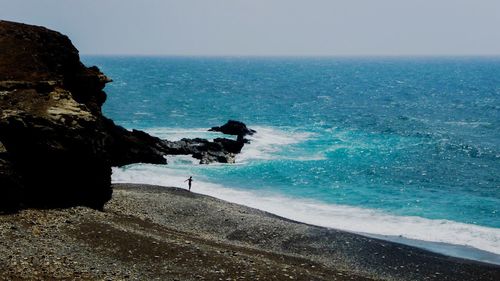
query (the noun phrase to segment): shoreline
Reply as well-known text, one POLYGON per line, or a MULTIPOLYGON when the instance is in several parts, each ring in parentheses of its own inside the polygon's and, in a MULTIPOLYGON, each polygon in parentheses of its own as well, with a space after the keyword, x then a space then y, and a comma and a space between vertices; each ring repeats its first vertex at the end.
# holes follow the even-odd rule
POLYGON ((487 251, 464 245, 429 241, 406 238, 406 237, 393 236, 372 234, 368 233, 360 233, 358 232, 354 234, 358 234, 364 236, 409 246, 429 251, 435 253, 456 258, 459 258, 471 261, 500 266, 500 255, 487 251))
MULTIPOLYGON (((304 224, 343 231, 363 236, 415 247, 443 255, 491 264, 500 265, 500 254, 495 253, 490 251, 462 244, 455 244, 447 242, 439 242, 430 240, 426 240, 398 235, 371 233, 359 230, 342 229, 343 222, 340 226, 320 222, 318 218, 312 220, 308 215, 297 217, 293 217, 298 213, 282 208, 274 208, 268 204, 258 203, 260 204, 249 204, 248 199, 239 201, 237 197, 231 196, 219 196, 212 191, 201 194, 222 200, 260 210, 287 219, 304 224)), ((313 200, 302 200, 289 197, 271 194, 273 203, 277 203, 279 199, 285 199, 286 204, 300 203, 308 205, 314 205, 318 204, 324 207, 329 204, 313 200)), ((352 208, 358 210, 359 207, 353 207, 346 205, 335 205, 341 209, 346 208, 352 208)), ((442 220, 445 221, 460 224, 465 223, 446 220, 442 220)), ((476 226, 478 227, 492 229, 491 227, 483 226, 476 226)), ((423 218, 424 220, 435 221, 434 219, 423 218)), ((257 201, 260 196, 256 195, 256 198, 251 198, 257 201)), ((392 225, 383 225, 380 227, 386 227, 392 225)), ((334 212, 337 210, 329 210, 329 212, 334 212)), ((247 191, 238 191, 244 193, 247 191)), ((231 189, 224 186, 223 188, 231 189)), ((326 215, 321 216, 323 219, 326 215)), ((266 198, 262 198, 267 202, 266 198)), ((338 210, 342 212, 346 210, 338 210)))
MULTIPOLYGON (((399 236, 376 234, 354 231, 345 230, 333 227, 318 225, 286 217, 255 207, 250 206, 233 201, 219 198, 211 194, 191 191, 196 194, 213 198, 214 199, 233 204, 239 205, 258 210, 281 219, 290 221, 295 223, 309 225, 307 226, 317 227, 335 230, 361 236, 412 247, 453 258, 463 259, 472 262, 477 262, 496 266, 500 266, 500 255, 487 251, 464 245, 413 239, 405 237, 399 236), (473 258, 473 256, 483 256, 488 259, 483 259, 473 258)), ((173 188, 187 191, 187 189, 176 187, 149 185, 161 188, 173 188)), ((141 185, 150 186, 147 184, 137 184, 141 185)), ((120 183, 123 184, 130 184, 128 183, 120 183)))
MULTIPOLYGON (((491 266, 500 268, 500 264, 486 262, 479 260, 464 258, 445 254, 427 249, 426 248, 401 242, 393 241, 397 239, 391 239, 382 235, 373 235, 366 233, 362 233, 349 231, 316 225, 287 218, 281 216, 267 211, 233 202, 220 199, 211 195, 198 193, 192 191, 190 192, 183 188, 160 186, 144 184, 138 184, 122 183, 120 184, 113 184, 114 187, 119 186, 123 189, 134 189, 139 188, 144 190, 149 188, 153 189, 157 192, 163 193, 163 189, 165 188, 175 192, 185 192, 208 199, 220 204, 226 204, 251 210, 273 218, 293 224, 299 225, 303 225, 308 227, 331 231, 335 233, 342 233, 349 235, 360 236, 367 239, 367 241, 377 241, 381 243, 385 243, 394 244, 393 247, 402 246, 409 249, 413 248, 425 252, 427 252, 426 255, 431 254, 431 255, 442 256, 458 262, 462 262, 474 264, 479 264, 487 266, 491 266)), ((419 243, 417 242, 449 245, 450 246, 466 247, 466 246, 443 243, 417 240, 402 238, 405 240, 410 240, 415 241, 417 245, 419 243)), ((471 248, 475 251, 483 252, 493 254, 495 253, 492 253, 473 248, 471 248)))
POLYGON ((57 210, 24 210, 16 214, 0 216, 0 254, 5 258, 0 263, 0 279, 32 280, 55 279, 78 279, 82 280, 103 279, 120 279, 141 280, 158 278, 162 280, 402 280, 498 280, 500 276, 500 266, 445 256, 416 248, 347 232, 310 225, 283 218, 266 212, 177 188, 135 184, 113 184, 114 196, 101 212, 81 207, 57 210))
MULTIPOLYGON (((486 249, 494 244, 494 239, 490 239, 483 242, 478 238, 474 240, 466 240, 473 234, 472 238, 493 235, 494 229, 486 226, 470 225, 460 222, 445 220, 439 220, 408 216, 397 216, 388 214, 371 209, 365 209, 344 205, 332 205, 313 200, 302 200, 277 194, 270 193, 260 194, 250 191, 234 189, 218 184, 202 181, 197 181, 193 192, 268 212, 298 222, 321 227, 336 229, 365 236, 417 247, 433 252, 455 257, 493 264, 500 265, 500 255, 486 249), (410 230, 399 232, 393 230, 407 226, 410 230), (402 236, 396 234, 401 232, 402 236)), ((174 186, 182 184, 183 178, 175 175, 176 170, 166 171, 156 168, 145 173, 141 165, 126 171, 118 170, 113 171, 114 183, 127 183, 148 184, 162 186, 174 186)))

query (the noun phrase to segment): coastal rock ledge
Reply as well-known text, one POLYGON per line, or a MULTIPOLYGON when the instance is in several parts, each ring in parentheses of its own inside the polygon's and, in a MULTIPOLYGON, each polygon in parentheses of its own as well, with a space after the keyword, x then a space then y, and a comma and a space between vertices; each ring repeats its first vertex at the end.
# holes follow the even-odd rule
POLYGON ((165 154, 190 154, 206 163, 216 161, 231 162, 232 153, 238 153, 242 142, 229 140, 209 142, 205 140, 190 141, 182 143, 165 141, 136 130, 128 131, 102 115, 101 108, 107 97, 103 89, 110 80, 96 67, 87 67, 82 64, 77 50, 66 36, 43 27, 5 21, 0 21, 0 212, 13 211, 25 207, 51 208, 81 205, 99 209, 111 198, 111 167, 137 163, 166 164, 165 154), (195 144, 200 141, 204 146, 195 144))

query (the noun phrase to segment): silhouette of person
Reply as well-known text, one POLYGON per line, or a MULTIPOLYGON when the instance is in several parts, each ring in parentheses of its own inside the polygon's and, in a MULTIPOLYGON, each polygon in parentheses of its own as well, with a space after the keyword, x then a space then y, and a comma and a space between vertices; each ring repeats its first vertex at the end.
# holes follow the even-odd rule
POLYGON ((188 181, 189 191, 191 190, 191 185, 193 180, 191 175, 187 180, 184 181, 184 182, 188 181))

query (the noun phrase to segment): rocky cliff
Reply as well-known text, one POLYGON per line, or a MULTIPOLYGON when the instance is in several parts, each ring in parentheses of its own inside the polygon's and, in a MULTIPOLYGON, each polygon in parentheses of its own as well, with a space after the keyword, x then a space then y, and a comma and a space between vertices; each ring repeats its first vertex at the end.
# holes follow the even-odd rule
POLYGON ((107 97, 103 89, 110 80, 96 67, 86 67, 80 61, 78 51, 67 37, 57 32, 41 27, 5 21, 0 21, 0 211, 13 210, 23 207, 60 207, 83 205, 99 209, 111 198, 112 190, 110 186, 111 167, 140 162, 145 163, 166 164, 166 154, 191 154, 202 163, 219 162, 234 162, 234 153, 239 153, 245 140, 239 136, 237 140, 217 139, 213 142, 201 139, 186 139, 176 142, 164 141, 137 130, 130 131, 118 126, 102 115, 101 108, 107 97))
POLYGON ((102 90, 108 79, 96 68, 87 68, 80 63, 78 53, 67 37, 44 28, 9 22, 0 21, 0 141, 4 147, 2 155, 2 206, 17 207, 22 205, 43 207, 79 204, 99 208, 111 197, 110 180, 110 163, 104 156, 106 136, 102 129, 104 122, 99 109, 106 97, 102 90), (12 177, 20 180, 11 181, 12 177))
POLYGON ((110 185, 111 165, 122 165, 137 162, 166 163, 162 153, 153 144, 157 139, 143 133, 131 132, 117 126, 101 114, 101 107, 106 98, 103 88, 110 80, 95 67, 85 67, 80 61, 78 52, 67 37, 57 32, 40 27, 4 21, 0 21, 0 140, 2 147, 0 154, 0 209, 10 209, 25 206, 44 207, 84 205, 100 209, 105 202, 111 198, 112 191, 110 185))

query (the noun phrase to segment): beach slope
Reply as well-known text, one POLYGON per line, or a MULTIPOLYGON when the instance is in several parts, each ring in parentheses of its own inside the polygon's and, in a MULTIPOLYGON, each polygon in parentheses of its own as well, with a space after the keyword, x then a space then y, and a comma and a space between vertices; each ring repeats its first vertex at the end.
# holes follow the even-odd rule
POLYGON ((156 280, 500 280, 500 267, 496 266, 449 257, 406 246, 335 230, 298 223, 261 211, 190 192, 183 189, 131 184, 115 184, 113 200, 108 202, 103 212, 81 207, 56 210, 24 210, 16 214, 0 216, 0 280, 55 280, 59 279, 102 280, 107 279, 156 280))

